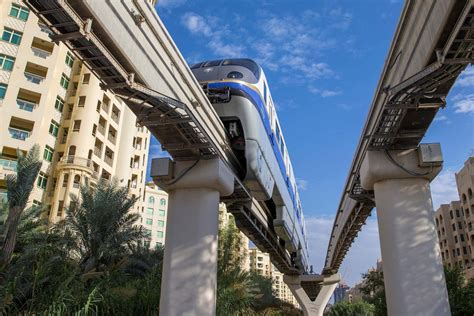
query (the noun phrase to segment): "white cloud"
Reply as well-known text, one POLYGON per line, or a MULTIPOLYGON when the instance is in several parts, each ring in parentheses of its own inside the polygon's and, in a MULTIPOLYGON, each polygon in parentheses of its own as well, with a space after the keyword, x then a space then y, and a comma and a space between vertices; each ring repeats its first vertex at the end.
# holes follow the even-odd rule
POLYGON ((455 200, 459 200, 455 178, 455 172, 451 168, 447 168, 440 173, 433 181, 431 184, 431 190, 434 210, 437 210, 441 204, 447 204, 455 200))
POLYGON ((190 12, 187 12, 182 18, 182 22, 183 24, 191 33, 203 35, 207 37, 212 36, 212 33, 211 28, 203 17, 194 13, 190 12))
POLYGON ((341 94, 342 92, 338 90, 329 90, 323 89, 323 90, 310 86, 309 85, 308 90, 312 93, 318 95, 319 95, 324 98, 336 96, 341 94))
POLYGON ((299 190, 307 190, 308 186, 308 181, 300 178, 297 178, 296 181, 297 186, 299 190))
POLYGON ((307 235, 308 247, 309 254, 310 258, 310 264, 312 264, 315 273, 319 273, 323 270, 330 234, 331 234, 334 217, 332 216, 312 216, 308 217, 305 217, 305 223, 307 235))
POLYGON ((466 70, 461 74, 456 83, 456 85, 460 86, 461 87, 473 87, 474 85, 474 68, 473 66, 469 66, 471 67, 466 68, 466 70))
POLYGON ((209 17, 207 18, 192 12, 187 12, 181 17, 181 22, 191 33, 202 36, 208 39, 207 46, 213 51, 215 55, 222 57, 239 57, 244 54, 245 48, 243 45, 232 43, 225 43, 224 38, 228 32, 227 27, 220 27, 221 21, 214 17, 209 17))
POLYGON ((448 120, 447 116, 443 115, 439 115, 435 117, 434 121, 444 121, 448 120))
POLYGON ((453 98, 454 102, 455 113, 474 113, 474 94, 469 94, 471 95, 458 95, 453 98))

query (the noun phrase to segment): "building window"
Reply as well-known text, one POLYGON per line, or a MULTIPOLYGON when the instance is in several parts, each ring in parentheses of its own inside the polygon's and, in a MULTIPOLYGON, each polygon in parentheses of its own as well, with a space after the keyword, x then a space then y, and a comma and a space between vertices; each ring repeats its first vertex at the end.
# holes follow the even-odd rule
POLYGON ((81 120, 75 120, 74 123, 73 128, 73 132, 79 132, 81 124, 81 120))
POLYGON ((456 236, 454 236, 454 239, 455 243, 458 243, 458 237, 456 236))
POLYGON ((48 179, 47 175, 42 172, 40 172, 37 179, 37 186, 42 189, 46 189, 47 183, 47 179, 48 179))
POLYGON ((149 197, 148 202, 150 204, 154 204, 155 200, 155 198, 153 197, 149 197))
POLYGON ((65 60, 65 63, 67 66, 72 68, 74 62, 74 58, 71 53, 67 52, 65 60))
POLYGON ((84 107, 86 98, 86 96, 80 96, 78 100, 78 107, 84 107))
POLYGON ((450 214, 450 218, 453 219, 454 218, 453 213, 453 212, 451 209, 450 214))
POLYGON ((160 198, 160 204, 161 206, 165 206, 166 205, 166 201, 163 197, 161 200, 160 198))
POLYGON ((152 231, 148 229, 145 229, 145 235, 150 238, 151 238, 152 231))
POLYGON ((47 145, 46 144, 44 151, 44 153, 43 158, 47 161, 51 162, 53 157, 54 151, 52 148, 47 145))
POLYGON ((461 229, 462 229, 462 223, 460 222, 458 222, 458 228, 461 229))
POLYGON ((68 89, 69 83, 69 79, 70 81, 69 77, 68 77, 63 73, 61 77, 60 82, 61 87, 65 88, 63 89, 68 89))
POLYGON ((456 231, 456 227, 454 223, 452 225, 452 230, 455 231, 456 231))
POLYGON ((49 131, 49 133, 55 137, 57 137, 59 129, 59 123, 58 123, 53 120, 52 120, 50 124, 49 131))
POLYGON ((153 215, 154 211, 153 208, 147 208, 147 214, 149 215, 153 215))
POLYGON ((464 234, 461 234, 460 237, 461 242, 464 242, 465 241, 464 234))
POLYGON ((160 210, 162 209, 158 210, 158 215, 161 216, 165 216, 165 210, 160 210))
POLYGON ((163 238, 163 234, 164 235, 163 231, 157 231, 157 237, 159 238, 163 238))
POLYGON ((55 102, 55 108, 57 111, 62 113, 64 105, 64 100, 62 100, 58 95, 55 102))
POLYGON ((460 217, 460 214, 459 209, 457 209, 455 210, 456 214, 456 217, 460 217))
POLYGON ((19 45, 21 41, 22 37, 22 33, 20 32, 15 31, 11 29, 5 28, 2 35, 2 40, 16 45, 19 45))
POLYGON ((29 9, 18 5, 16 4, 12 4, 9 15, 23 21, 27 21, 29 14, 29 9))
POLYGON ((12 71, 15 59, 16 58, 11 57, 6 55, 0 54, 0 68, 6 71, 12 71))
POLYGON ((0 84, 0 100, 3 100, 5 96, 7 88, 7 85, 3 84, 0 84))
POLYGON ((162 242, 156 242, 155 249, 161 248, 163 244, 162 242))
POLYGON ((90 78, 90 74, 84 74, 83 78, 83 82, 81 83, 85 84, 89 84, 90 78))
POLYGON ((146 224, 148 225, 152 225, 153 224, 153 220, 151 219, 146 219, 146 224))
POLYGON ((62 214, 64 206, 64 201, 59 201, 58 205, 57 216, 60 217, 62 216, 62 214))
POLYGON ((64 174, 63 182, 62 186, 65 187, 67 187, 68 184, 69 174, 64 174))
POLYGON ((159 220, 157 221, 158 227, 164 227, 165 222, 161 220, 159 220))

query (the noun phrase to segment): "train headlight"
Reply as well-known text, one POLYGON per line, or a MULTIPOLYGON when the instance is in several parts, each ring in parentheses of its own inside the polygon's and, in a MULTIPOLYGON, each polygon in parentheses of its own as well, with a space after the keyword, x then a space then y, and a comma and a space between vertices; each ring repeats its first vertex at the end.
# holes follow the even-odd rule
POLYGON ((240 72, 236 71, 232 71, 228 73, 227 78, 238 79, 243 78, 243 74, 240 72))

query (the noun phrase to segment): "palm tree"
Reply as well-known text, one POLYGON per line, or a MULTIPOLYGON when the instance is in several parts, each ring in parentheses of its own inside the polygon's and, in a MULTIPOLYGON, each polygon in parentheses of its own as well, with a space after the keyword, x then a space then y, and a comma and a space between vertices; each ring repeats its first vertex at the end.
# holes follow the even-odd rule
POLYGON ((79 264, 83 273, 98 273, 118 264, 122 266, 126 257, 132 252, 132 248, 138 243, 142 242, 146 236, 141 225, 136 225, 140 215, 130 211, 137 200, 135 197, 129 197, 127 188, 118 186, 115 182, 110 182, 103 180, 98 183, 97 188, 87 187, 81 187, 80 197, 71 196, 71 202, 64 221, 65 229, 75 241, 73 248, 79 259, 79 264))
POLYGON ((10 263, 15 246, 17 237, 17 232, 20 219, 23 212, 26 207, 27 203, 40 169, 42 163, 39 159, 39 146, 35 145, 25 155, 18 150, 18 158, 16 175, 7 175, 8 215, 2 230, 3 242, 0 253, 0 267, 4 268, 10 263))

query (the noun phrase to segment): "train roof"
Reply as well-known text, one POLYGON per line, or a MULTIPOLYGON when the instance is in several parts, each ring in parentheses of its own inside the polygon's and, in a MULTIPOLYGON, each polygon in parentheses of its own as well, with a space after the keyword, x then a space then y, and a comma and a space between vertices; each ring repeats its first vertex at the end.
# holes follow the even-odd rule
POLYGON ((234 59, 223 59, 206 61, 200 62, 191 66, 190 68, 193 69, 221 66, 241 66, 246 68, 250 70, 255 76, 259 80, 261 72, 261 68, 254 60, 246 58, 236 58, 234 59))

